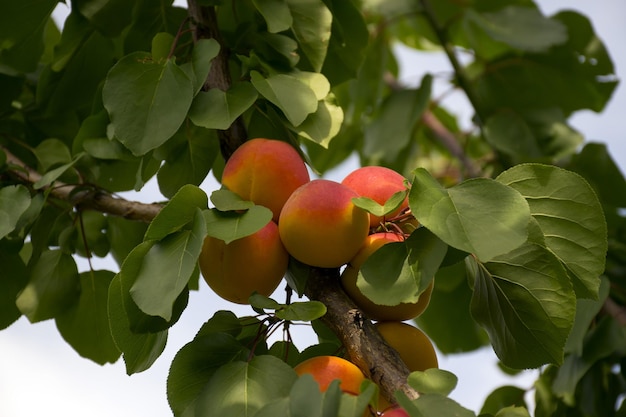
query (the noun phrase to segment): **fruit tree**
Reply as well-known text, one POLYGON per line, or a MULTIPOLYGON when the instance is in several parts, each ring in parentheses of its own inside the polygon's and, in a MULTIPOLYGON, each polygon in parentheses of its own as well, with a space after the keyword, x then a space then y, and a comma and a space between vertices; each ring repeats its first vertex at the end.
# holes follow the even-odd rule
POLYGON ((250 313, 242 315, 205 303, 206 321, 173 358, 164 392, 175 417, 232 416, 354 417, 367 416, 626 416, 626 181, 603 143, 588 141, 567 122, 577 110, 603 111, 618 83, 611 57, 586 16, 572 10, 545 16, 532 0, 404 1, 344 0, 188 0, 184 7, 172 1, 71 0, 71 12, 62 25, 51 17, 58 0, 3 1, 0 9, 0 329, 5 329, 24 315, 31 324, 53 319, 62 338, 81 356, 102 365, 123 360, 128 375, 145 371, 161 358, 169 333, 190 303, 189 293, 205 285, 228 305, 245 304, 250 313), (489 395, 481 410, 471 410, 448 397, 458 381, 454 374, 438 367, 437 353, 470 352, 490 344, 506 373, 534 367, 538 377, 533 387, 504 386, 489 395), (399 81, 396 45, 443 56, 449 63, 448 74, 426 72, 416 87, 399 81), (462 94, 473 108, 471 121, 460 121, 445 101, 449 93, 462 94), (145 204, 126 197, 150 181, 157 181, 162 200, 145 204), (339 182, 323 177, 328 171, 355 156, 361 165, 339 182), (317 342, 303 348, 295 345, 290 328, 308 325, 317 342), (111 270, 96 270, 88 260, 109 256, 117 263, 111 270), (207 190, 205 179, 214 177, 221 186, 207 190), (78 259, 87 259, 87 269, 77 267, 78 259))

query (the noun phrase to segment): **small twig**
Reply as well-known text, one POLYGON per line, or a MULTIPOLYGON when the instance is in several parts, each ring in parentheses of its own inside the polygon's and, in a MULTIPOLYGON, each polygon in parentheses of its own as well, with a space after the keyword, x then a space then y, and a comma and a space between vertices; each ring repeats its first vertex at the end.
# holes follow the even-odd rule
POLYGON ((626 327, 626 308, 620 305, 611 298, 609 296, 605 301, 602 307, 602 311, 603 311, 607 314, 615 319, 622 327, 626 327))

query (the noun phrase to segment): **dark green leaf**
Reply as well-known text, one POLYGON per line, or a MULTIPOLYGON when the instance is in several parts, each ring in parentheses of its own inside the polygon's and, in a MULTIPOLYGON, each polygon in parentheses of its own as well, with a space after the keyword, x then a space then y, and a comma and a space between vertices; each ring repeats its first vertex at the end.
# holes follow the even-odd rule
POLYGON ((49 185, 55 181, 60 177, 68 170, 76 164, 85 153, 83 153, 76 155, 73 161, 69 163, 60 166, 47 172, 39 179, 32 185, 36 189, 40 189, 49 185))
POLYGON ((122 217, 108 216, 107 236, 110 243, 110 248, 111 254, 120 267, 131 250, 143 241, 143 237, 147 230, 148 225, 142 222, 128 220, 122 217))
POLYGON ((79 299, 80 284, 77 267, 72 257, 58 250, 49 250, 42 253, 32 270, 29 281, 17 298, 16 303, 21 312, 33 323, 56 317, 79 299))
POLYGON ((208 235, 218 239, 224 240, 227 244, 235 240, 251 235, 267 225, 272 218, 272 211, 262 206, 255 206, 242 213, 226 212, 221 212, 215 209, 207 210, 203 212, 206 223, 206 231, 208 235))
POLYGON ((514 368, 532 368, 548 363, 560 364, 563 360, 564 346, 573 324, 575 312, 575 295, 570 281, 565 270, 552 252, 539 245, 528 243, 483 265, 468 257, 467 262, 473 275, 474 285, 474 293, 471 306, 473 316, 488 331, 495 353, 505 365, 514 368))
POLYGON ((251 81, 256 90, 268 100, 282 110, 285 115, 291 124, 297 127, 306 119, 308 115, 315 112, 318 107, 318 100, 314 91, 306 84, 293 76, 284 74, 278 74, 265 78, 254 70, 251 74, 251 81))
POLYGON ((215 372, 220 367, 235 360, 244 360, 247 355, 247 349, 231 335, 224 333, 218 332, 197 337, 178 351, 171 365, 167 381, 167 393, 168 401, 173 412, 176 417, 188 415, 193 415, 197 399, 203 389, 215 372))
POLYGON ((554 166, 534 164, 517 165, 498 176, 497 181, 507 185, 518 191, 528 202, 532 216, 537 220, 545 236, 545 244, 563 263, 571 277, 577 296, 585 298, 597 298, 599 282, 598 276, 603 272, 607 248, 607 228, 602 208, 593 190, 585 180, 577 174, 554 166))
POLYGON ((292 20, 292 29, 301 49, 315 72, 320 72, 324 63, 326 57, 331 33, 332 21, 332 14, 322 0, 287 0, 288 5, 291 12, 292 20))
POLYGON ((537 144, 535 136, 525 120, 517 113, 510 111, 496 113, 488 119, 484 129, 485 139, 496 149, 505 153, 511 157, 514 161, 526 161, 530 159, 541 157, 542 153, 537 144))
POLYGON ((21 185, 17 185, 13 186, 8 186, 0 189, 0 239, 12 232, 16 227, 20 218, 26 211, 30 205, 31 199, 28 189, 21 185))
POLYGON ((222 189, 211 192, 210 201, 214 204, 216 209, 223 212, 230 211, 234 211, 247 210, 254 207, 254 203, 250 201, 243 200, 239 195, 226 189, 222 189))
POLYGON ((73 6, 93 25, 108 36, 113 37, 117 36, 131 21, 133 6, 132 2, 124 0, 110 0, 106 1, 98 0, 75 0, 73 6))
POLYGON ((111 271, 89 271, 80 274, 80 282, 81 292, 77 303, 56 317, 56 325, 64 339, 82 356, 102 365, 106 363, 113 363, 119 358, 120 353, 113 340, 110 329, 107 310, 108 290, 114 275, 111 271))
POLYGON ((439 394, 426 394, 422 395, 417 399, 412 401, 402 392, 398 392, 397 397, 400 406, 406 410, 410 416, 431 417, 429 416, 444 417, 476 417, 475 413, 463 407, 453 400, 439 394))
POLYGON ((276 310, 276 317, 284 320, 293 321, 311 321, 320 318, 326 314, 326 306, 322 303, 318 301, 306 301, 302 302, 295 302, 284 306, 280 309, 276 310))
POLYGON ((195 219, 197 209, 206 209, 208 206, 208 200, 206 195, 203 190, 195 186, 187 185, 182 187, 160 211, 150 224, 143 240, 160 240, 170 234, 179 231, 195 219))
POLYGON ((275 33, 282 32, 289 29, 291 26, 293 21, 290 10, 285 0, 252 0, 254 5, 266 21, 269 33, 275 33))
POLYGON ((211 89, 206 92, 200 92, 194 100, 189 111, 189 117, 194 124, 210 129, 215 129, 224 130, 229 128, 237 118, 252 106, 258 97, 257 91, 251 84, 242 82, 233 84, 226 92, 216 88, 211 89))
POLYGON ((412 233, 408 239, 403 242, 392 242, 381 247, 368 258, 359 270, 357 281, 357 287, 362 293, 376 304, 385 305, 396 305, 400 303, 416 303, 421 293, 429 286, 445 255, 448 246, 425 228, 421 228, 412 233))
POLYGON ((486 261, 512 250, 525 242, 528 235, 527 227, 530 220, 530 213, 528 204, 522 196, 512 188, 504 186, 498 182, 486 178, 468 180, 448 189, 444 189, 425 169, 419 168, 414 171, 415 176, 409 196, 409 204, 414 215, 422 224, 450 246, 473 254, 481 260, 486 261))
POLYGON ((42 170, 44 172, 49 170, 52 166, 56 165, 69 163, 73 160, 69 150, 64 142, 58 139, 46 139, 37 146, 34 151, 42 170))
POLYGON ((299 261, 292 257, 290 257, 289 260, 288 269, 285 278, 290 288, 294 290, 299 296, 303 295, 307 280, 310 273, 311 267, 299 261))
POLYGON ((449 395, 457 385, 458 379, 455 375, 450 372, 436 368, 431 368, 424 371, 415 371, 410 374, 407 381, 409 385, 422 394, 439 394, 445 396, 449 395))
POLYGON ((150 54, 138 52, 126 56, 118 61, 108 74, 103 89, 103 103, 110 116, 116 138, 136 155, 143 155, 162 144, 174 135, 184 120, 192 101, 194 85, 185 72, 170 59, 163 63, 154 62, 150 54))
POLYGON ((167 236, 153 245, 143 258, 142 265, 130 290, 131 296, 139 308, 147 314, 154 316, 159 316, 169 321, 172 317, 174 303, 184 289, 185 290, 195 268, 196 262, 200 254, 205 235, 206 225, 202 216, 200 209, 196 208, 196 213, 193 220, 192 230, 181 230, 167 236))
POLYGON ((288 395, 296 379, 296 375, 292 368, 281 360, 269 355, 254 356, 249 362, 238 361, 229 363, 217 369, 201 393, 196 403, 195 416, 200 417, 221 415, 244 416, 252 416, 267 403, 281 398, 288 395))
POLYGON ((500 410, 509 406, 516 406, 525 407, 526 405, 524 398, 526 391, 518 387, 508 385, 506 386, 499 387, 488 395, 481 409, 480 413, 482 414, 486 413, 494 415, 500 410))
POLYGON ((123 355, 126 366, 126 371, 128 375, 141 372, 151 367, 164 350, 167 339, 167 329, 156 333, 144 333, 140 334, 132 333, 130 329, 130 325, 124 305, 124 296, 122 292, 121 278, 119 274, 112 281, 109 288, 108 305, 109 322, 112 335, 116 345, 123 355))
POLYGON ((0 252, 0 265, 2 265, 2 277, 0 280, 0 330, 6 328, 18 319, 23 314, 18 308, 15 301, 17 296, 27 283, 27 272, 25 264, 18 254, 9 253, 5 249, 0 252))
POLYGON ((407 146, 411 140, 416 125, 420 119, 422 114, 426 110, 430 99, 432 83, 432 76, 426 75, 423 79, 419 89, 404 89, 396 91, 389 95, 380 106, 379 112, 370 124, 365 127, 363 153, 374 161, 394 161, 398 156, 399 152, 407 146))

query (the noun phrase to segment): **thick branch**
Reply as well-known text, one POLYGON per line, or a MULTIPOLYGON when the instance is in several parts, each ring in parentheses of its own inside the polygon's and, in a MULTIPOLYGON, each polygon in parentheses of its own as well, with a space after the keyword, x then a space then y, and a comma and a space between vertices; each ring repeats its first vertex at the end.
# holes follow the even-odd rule
MULTIPOLYGON (((114 196, 100 189, 92 188, 87 188, 77 185, 66 184, 57 180, 52 186, 43 187, 42 191, 49 191, 50 197, 69 202, 73 205, 82 209, 90 209, 136 221, 149 222, 156 216, 162 207, 159 203, 149 204, 125 200, 114 196)), ((9 171, 14 178, 30 187, 42 178, 41 174, 28 166, 6 148, 0 147, 7 157, 6 164, 15 167, 9 171)))
POLYGON ((395 350, 388 346, 372 324, 355 305, 342 289, 339 284, 339 271, 335 269, 312 268, 307 283, 305 294, 311 299, 323 302, 327 308, 327 313, 322 319, 339 338, 346 349, 351 361, 357 365, 366 375, 379 386, 384 397, 391 403, 395 403, 394 392, 401 389, 411 399, 418 398, 418 393, 407 384, 407 378, 410 372, 395 350))

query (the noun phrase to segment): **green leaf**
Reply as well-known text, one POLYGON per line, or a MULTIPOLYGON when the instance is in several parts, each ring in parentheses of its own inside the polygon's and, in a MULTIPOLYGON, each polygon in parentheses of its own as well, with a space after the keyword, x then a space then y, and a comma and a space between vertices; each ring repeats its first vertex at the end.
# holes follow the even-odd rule
POLYGON ((219 54, 220 46, 216 39, 210 38, 212 39, 200 39, 195 42, 192 54, 192 59, 190 63, 187 63, 181 66, 193 83, 194 96, 198 93, 204 85, 207 79, 213 59, 219 54))
POLYGON ((317 100, 322 100, 326 98, 330 92, 330 84, 326 77, 322 74, 313 72, 303 71, 296 71, 289 74, 305 84, 310 87, 315 94, 317 100))
POLYGON ((448 267, 439 269, 435 277, 434 287, 428 307, 415 321, 420 329, 424 331, 442 353, 448 354, 473 351, 489 343, 488 337, 484 330, 480 327, 469 313, 472 293, 467 283, 464 261, 448 267), (450 333, 451 328, 456 330, 450 333))
POLYGON ((129 220, 122 217, 111 216, 107 218, 108 222, 107 229, 107 237, 110 243, 110 250, 111 254, 120 267, 131 250, 142 242, 147 229, 148 225, 142 222, 129 220))
POLYGON ((0 189, 0 239, 6 236, 15 229, 21 216, 26 212, 30 205, 31 199, 28 189, 21 185, 16 185, 12 186, 7 186, 0 189))
POLYGON ((69 150, 64 142, 58 139, 47 139, 38 144, 34 151, 43 172, 47 171, 54 165, 70 163, 73 160, 69 150))
POLYGON ((16 303, 20 311, 33 323, 56 317, 74 303, 79 298, 80 283, 77 268, 73 258, 59 250, 49 250, 43 252, 33 267, 29 281, 17 298, 16 303))
POLYGON ((60 166, 47 172, 39 179, 33 184, 34 189, 38 190, 51 184, 65 173, 69 169, 75 165, 85 154, 81 153, 76 155, 72 161, 66 164, 60 166))
POLYGON ((276 311, 276 317, 284 320, 293 321, 311 321, 320 318, 326 314, 326 306, 322 303, 318 301, 306 301, 304 302, 295 302, 287 305, 276 311))
POLYGON ((512 168, 499 175, 496 180, 518 191, 528 202, 532 216, 536 219, 544 234, 546 247, 556 254, 564 265, 572 280, 577 297, 597 298, 599 283, 599 276, 604 270, 607 247, 607 228, 602 208, 593 190, 585 180, 577 174, 554 166, 534 164, 524 164, 512 168))
POLYGON ((424 371, 415 371, 410 374, 407 381, 409 385, 422 394, 439 394, 444 396, 448 396, 453 391, 457 384, 458 378, 452 373, 448 371, 436 368, 431 368, 424 371))
POLYGON ((373 253, 360 268, 357 279, 357 287, 363 294, 375 303, 382 305, 397 305, 401 303, 416 303, 420 295, 430 284, 444 257, 448 246, 426 229, 420 228, 411 234, 409 238, 403 242, 394 242, 386 244, 373 253))
POLYGON ((409 204, 414 215, 422 224, 449 245, 461 250, 472 253, 482 261, 487 261, 497 256, 508 252, 518 247, 526 241, 528 234, 527 230, 530 219, 529 205, 522 196, 512 188, 504 186, 499 182, 484 178, 468 180, 448 189, 444 189, 425 169, 419 168, 414 171, 415 176, 409 196, 409 204))
POLYGON ((380 204, 368 197, 361 197, 353 198, 352 201, 354 205, 361 208, 378 217, 382 217, 395 211, 404 201, 408 194, 408 190, 395 192, 383 205, 380 204))
POLYGON ((167 339, 167 330, 162 331, 155 333, 146 333, 140 334, 132 333, 130 329, 130 325, 124 305, 121 281, 119 274, 114 277, 109 287, 108 306, 109 322, 112 335, 116 345, 123 355, 126 366, 126 371, 128 375, 141 372, 151 367, 164 350, 167 339))
POLYGON ((296 127, 303 123, 309 114, 316 112, 318 107, 318 102, 315 92, 307 85, 293 76, 282 74, 273 75, 267 78, 255 71, 251 71, 251 81, 256 90, 268 100, 279 108, 285 115, 291 124, 296 127))
POLYGON ((496 149, 507 154, 515 161, 526 161, 530 159, 541 157, 543 155, 537 144, 535 136, 527 122, 518 114, 512 111, 504 111, 495 114, 488 118, 484 128, 485 139, 496 149))
POLYGON ((285 278, 290 288, 294 290, 301 297, 304 293, 304 291, 308 277, 310 274, 311 267, 299 261, 292 257, 290 257, 289 260, 287 273, 285 274, 285 278))
POLYGON ((160 211, 150 224, 144 236, 144 240, 160 240, 170 234, 180 230, 195 219, 197 209, 206 209, 208 206, 208 200, 204 191, 197 187, 192 185, 187 185, 182 187, 160 211))
POLYGON ((247 210, 255 206, 254 202, 244 200, 235 193, 226 189, 219 189, 221 190, 216 190, 211 193, 210 200, 214 204, 216 209, 223 212, 234 211, 247 210))
POLYGON ((202 391, 217 369, 226 364, 236 360, 245 360, 247 355, 247 349, 231 335, 226 333, 215 332, 210 334, 199 336, 184 346, 178 351, 171 364, 167 380, 167 398, 175 417, 193 415, 197 399, 202 391))
MULTIPOLYGON (((545 52, 552 46, 565 43, 568 39, 567 28, 560 21, 547 18, 537 8, 515 6, 511 5, 494 12, 486 13, 476 13, 470 7, 464 15, 467 27, 475 31, 483 31, 493 40, 504 43, 515 49, 531 52, 545 52)), ((481 50, 480 42, 472 43, 473 49, 481 50)), ((468 34, 468 39, 472 40, 473 36, 468 34)))
POLYGON ((196 403, 195 416, 199 417, 223 415, 242 416, 252 416, 267 403, 287 396, 296 380, 296 375, 292 368, 281 360, 269 355, 254 356, 249 362, 238 361, 229 363, 219 368, 202 391, 196 403))
POLYGON ((0 265, 2 265, 2 279, 0 279, 0 330, 5 329, 23 315, 16 305, 16 297, 26 284, 28 276, 26 266, 23 261, 17 253, 9 253, 5 249, 0 252, 0 265))
POLYGON ((453 400, 439 394, 424 394, 415 400, 411 400, 402 392, 398 392, 397 397, 400 406, 406 410, 410 416, 431 417, 429 416, 446 417, 476 417, 475 413, 463 407, 453 400))
POLYGON ((426 109, 430 99, 432 84, 432 76, 426 75, 423 79, 419 89, 404 89, 391 93, 380 106, 378 113, 370 124, 365 127, 363 153, 375 161, 394 161, 398 156, 400 151, 406 147, 411 141, 415 127, 426 109))
POLYGON ((148 53, 136 52, 121 58, 109 71, 103 89, 103 103, 110 115, 115 137, 136 155, 144 155, 151 150, 161 145, 174 135, 186 117, 193 98, 194 88, 193 82, 182 69, 171 60, 161 63, 155 62, 148 53))
POLYGON ((325 148, 328 148, 330 142, 340 131, 344 117, 343 109, 328 100, 320 100, 318 104, 317 110, 311 114, 298 126, 293 128, 297 133, 305 138, 310 140, 320 145, 325 148))
POLYGON ((62 337, 82 356, 102 365, 106 363, 113 363, 119 358, 120 353, 113 340, 110 330, 107 309, 108 291, 110 283, 114 277, 114 273, 107 271, 89 271, 80 274, 81 293, 77 303, 61 314, 56 317, 56 324, 62 337))
MULTIPOLYGON (((495 415, 502 409, 508 406, 514 406, 525 407, 526 405, 524 398, 526 390, 513 386, 508 385, 506 386, 498 387, 488 395, 480 411, 481 414, 490 414, 495 415)), ((511 413, 511 417, 515 416, 511 413)))
POLYGON ((496 354, 506 366, 519 369, 537 367, 547 363, 561 364, 563 360, 564 346, 573 324, 575 312, 575 295, 566 272, 557 258, 547 249, 539 245, 528 243, 483 265, 468 256, 466 261, 474 279, 474 291, 471 307, 472 315, 488 332, 496 354))
POLYGON ((302 51, 312 67, 313 71, 320 72, 325 60, 331 35, 332 19, 331 13, 322 0, 287 0, 293 21, 292 24, 292 29, 302 51))
POLYGON ((169 33, 165 32, 159 32, 152 38, 151 49, 151 54, 153 59, 157 62, 164 61, 168 59, 171 48, 175 40, 174 36, 169 33))
POLYGON ((291 26, 293 21, 290 10, 285 0, 253 0, 252 2, 256 8, 262 15, 266 22, 270 33, 275 33, 282 32, 289 29, 291 26))
POLYGON ((200 92, 194 100, 189 111, 189 117, 194 124, 205 128, 212 129, 226 130, 232 125, 234 121, 253 105, 258 96, 256 89, 250 84, 246 82, 234 83, 227 91, 223 91, 217 88, 213 88, 206 92, 200 92))
POLYGON ((227 244, 233 241, 255 233, 269 223, 272 218, 272 211, 262 206, 254 206, 243 213, 225 212, 221 212, 215 209, 205 210, 203 213, 206 223, 206 230, 208 235, 226 242, 227 244))
POLYGON ((139 308, 147 314, 154 316, 159 316, 169 321, 172 317, 174 303, 181 293, 186 287, 195 268, 197 260, 200 254, 205 234, 205 224, 200 210, 196 208, 192 229, 178 231, 167 236, 153 245, 144 257, 141 268, 130 290, 131 296, 139 308))
POLYGON ((83 16, 88 19, 90 23, 109 36, 113 37, 118 35, 131 21, 133 5, 124 0, 110 0, 106 1, 98 0, 76 0, 74 5, 83 16))
POLYGON ((287 417, 320 417, 322 412, 323 402, 323 394, 319 391, 319 386, 310 374, 305 374, 295 381, 288 396, 267 404, 260 409, 255 415, 255 417, 272 417, 276 416, 287 417))

